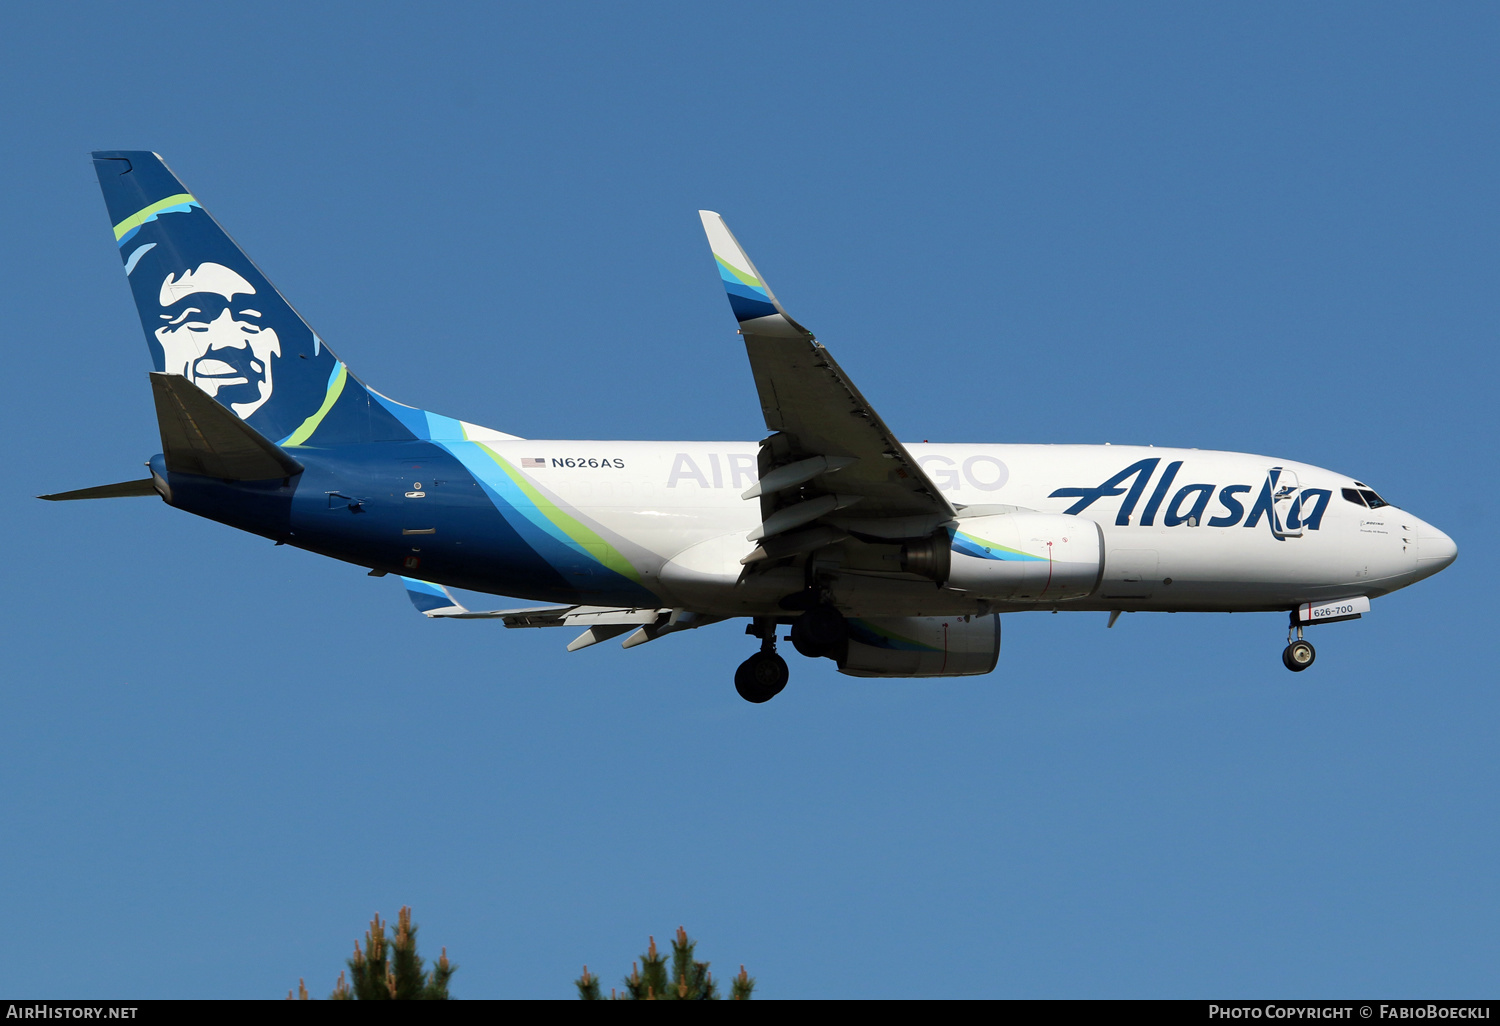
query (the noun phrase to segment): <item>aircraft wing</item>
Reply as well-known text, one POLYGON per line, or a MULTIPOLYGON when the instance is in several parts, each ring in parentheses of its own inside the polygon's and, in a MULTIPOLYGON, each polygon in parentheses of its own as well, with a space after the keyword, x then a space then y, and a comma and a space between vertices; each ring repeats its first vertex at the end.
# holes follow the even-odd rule
MULTIPOLYGON (((472 611, 460 604, 443 586, 402 576, 408 596, 415 608, 429 618, 498 619, 508 628, 585 627, 586 631, 567 646, 571 652, 631 631, 640 636, 640 640, 627 639, 626 647, 632 647, 661 635, 688 628, 683 613, 673 619, 673 609, 602 607, 582 605, 559 605, 483 611, 472 611)), ((700 626, 703 622, 691 622, 691 626, 700 626)))
POLYGON ((759 481, 744 497, 762 499, 763 524, 749 538, 763 545, 745 561, 773 558, 829 543, 844 532, 887 538, 923 537, 954 516, 954 509, 815 336, 787 314, 717 212, 699 212, 746 346, 769 437, 761 444, 759 481))
POLYGON ((508 627, 538 627, 603 624, 612 625, 636 625, 655 622, 661 615, 671 611, 663 609, 642 609, 569 605, 544 606, 484 611, 471 611, 459 603, 443 586, 411 578, 401 577, 409 598, 418 611, 431 618, 499 619, 508 627))

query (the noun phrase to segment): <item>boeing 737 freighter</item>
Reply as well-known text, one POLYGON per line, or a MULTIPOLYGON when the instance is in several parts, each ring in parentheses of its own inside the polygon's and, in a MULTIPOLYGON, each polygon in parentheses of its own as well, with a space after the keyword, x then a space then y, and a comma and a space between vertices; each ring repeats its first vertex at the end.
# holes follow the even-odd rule
POLYGON ((768 434, 757 442, 534 441, 404 405, 367 387, 325 345, 155 153, 109 150, 92 154, 114 234, 155 365, 150 377, 162 443, 148 478, 42 497, 53 500, 155 495, 171 506, 283 543, 403 578, 412 603, 430 618, 495 618, 508 627, 573 627, 570 652, 625 634, 623 648, 737 617, 760 645, 734 674, 740 696, 763 703, 785 688, 789 667, 776 650, 780 630, 803 656, 833 659, 842 673, 867 677, 931 677, 988 674, 998 662, 1001 613, 1031 610, 1108 612, 1110 627, 1122 611, 1280 611, 1290 618, 1284 665, 1299 672, 1315 660, 1302 628, 1361 617, 1372 600, 1428 577, 1454 562, 1457 547, 1448 536, 1350 477, 1295 461, 1241 453, 1102 445, 903 444, 813 334, 787 313, 718 214, 699 212, 746 349, 768 434), (448 586, 549 604, 473 612, 454 600, 448 586))

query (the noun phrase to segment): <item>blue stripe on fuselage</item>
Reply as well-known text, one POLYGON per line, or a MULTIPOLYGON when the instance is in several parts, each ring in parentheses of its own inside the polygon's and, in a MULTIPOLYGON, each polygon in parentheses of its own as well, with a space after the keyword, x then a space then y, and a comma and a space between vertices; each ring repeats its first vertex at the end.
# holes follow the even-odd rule
POLYGON ((298 447, 295 454, 306 468, 291 505, 289 543, 355 563, 464 589, 551 602, 585 602, 591 604, 638 604, 656 599, 643 588, 602 567, 590 557, 556 541, 475 476, 445 446, 429 442, 397 442, 332 448, 298 447), (407 497, 415 480, 421 482, 422 497, 407 497))

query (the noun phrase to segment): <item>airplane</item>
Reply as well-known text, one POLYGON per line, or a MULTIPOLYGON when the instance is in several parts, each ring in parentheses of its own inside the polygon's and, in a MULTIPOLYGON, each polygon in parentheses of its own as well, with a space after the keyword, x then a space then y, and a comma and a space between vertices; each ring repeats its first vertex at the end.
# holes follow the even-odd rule
POLYGON ((768 434, 756 442, 666 442, 528 439, 402 404, 368 387, 333 353, 154 152, 96 151, 92 158, 155 368, 149 376, 162 441, 148 478, 42 496, 49 501, 156 495, 168 505, 269 539, 401 578, 413 605, 429 618, 496 619, 509 628, 573 627, 569 652, 622 636, 624 648, 736 618, 759 646, 733 675, 738 695, 756 704, 776 696, 790 678, 778 639, 855 677, 944 677, 988 674, 998 664, 1002 614, 1026 611, 1104 611, 1112 628, 1123 611, 1281 612, 1290 618, 1283 665, 1300 673, 1316 659, 1304 627, 1361 618, 1373 600, 1437 573, 1457 558, 1454 540, 1356 479, 1305 463, 1244 453, 1127 445, 904 444, 811 332, 788 314, 718 213, 699 214, 742 338, 768 434), (449 587, 547 604, 522 608, 471 611, 454 599, 449 587))

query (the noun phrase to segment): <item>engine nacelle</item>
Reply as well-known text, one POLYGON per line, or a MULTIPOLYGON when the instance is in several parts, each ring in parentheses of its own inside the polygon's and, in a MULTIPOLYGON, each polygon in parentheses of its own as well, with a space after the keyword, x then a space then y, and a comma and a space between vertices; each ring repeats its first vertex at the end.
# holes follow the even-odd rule
POLYGON ((987 598, 1043 604, 1087 597, 1098 588, 1102 566, 1102 532, 1093 521, 1065 514, 1018 512, 959 519, 952 541, 952 553, 947 585, 987 598))
POLYGON ((852 618, 848 620, 849 636, 847 650, 838 663, 839 672, 860 677, 932 677, 979 675, 991 672, 997 663, 1002 638, 998 613, 980 616, 852 618))

